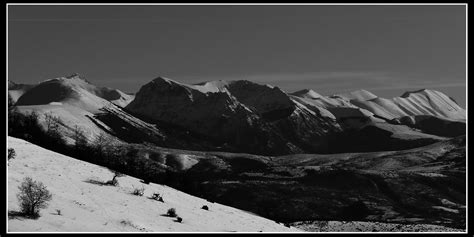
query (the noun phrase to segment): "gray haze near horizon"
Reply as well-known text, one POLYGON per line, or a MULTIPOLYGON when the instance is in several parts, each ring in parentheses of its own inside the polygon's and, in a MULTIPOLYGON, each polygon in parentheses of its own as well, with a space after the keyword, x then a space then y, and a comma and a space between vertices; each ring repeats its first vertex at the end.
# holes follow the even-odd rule
POLYGON ((23 6, 9 5, 8 10, 8 79, 18 83, 33 84, 44 80, 67 75, 77 72, 96 85, 116 88, 126 92, 136 92, 144 84, 159 76, 190 84, 213 80, 249 80, 259 83, 275 85, 288 92, 311 88, 320 94, 327 95, 362 89, 368 90, 379 96, 388 98, 399 96, 406 91, 428 88, 441 91, 452 97, 464 108, 466 103, 466 7, 462 5, 454 6, 324 6, 320 5, 302 6, 89 6, 23 6))

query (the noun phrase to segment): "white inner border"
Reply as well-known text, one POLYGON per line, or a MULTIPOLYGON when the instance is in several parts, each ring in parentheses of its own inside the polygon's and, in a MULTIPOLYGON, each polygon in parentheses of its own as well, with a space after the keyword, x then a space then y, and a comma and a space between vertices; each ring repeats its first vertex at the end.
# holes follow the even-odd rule
MULTIPOLYGON (((110 6, 119 5, 140 5, 144 6, 159 5, 170 5, 179 6, 202 5, 210 6, 223 5, 238 5, 259 6, 282 5, 286 6, 297 5, 360 5, 364 6, 373 5, 406 5, 410 6, 421 5, 462 5, 466 7, 466 62, 466 115, 466 232, 301 232, 289 232, 287 233, 312 234, 342 234, 346 233, 359 234, 389 234, 393 233, 404 234, 433 234, 437 233, 441 234, 462 233, 468 233, 468 158, 468 91, 468 38, 468 3, 384 3, 318 3, 270 3, 266 4, 256 3, 183 3, 179 4, 175 3, 66 3, 7 3, 6 10, 6 86, 7 90, 6 97, 6 106, 8 109, 8 6, 25 6, 30 5, 34 6, 53 5, 62 5, 66 6, 83 5, 89 5, 93 6, 102 5, 110 6)), ((8 232, 8 168, 7 164, 8 162, 6 159, 6 188, 7 186, 6 208, 7 212, 5 217, 7 222, 6 225, 7 228, 6 233, 63 233, 67 234, 76 233, 99 233, 103 234, 116 233, 139 233, 143 234, 143 232, 8 232)), ((209 233, 228 233, 226 232, 149 232, 152 233, 198 233, 202 234, 209 233)), ((8 139, 8 111, 5 118, 7 122, 6 135, 8 139)), ((239 233, 261 233, 259 232, 236 232, 239 233)), ((267 233, 283 233, 281 232, 264 232, 267 233)), ((8 156, 8 151, 6 151, 6 156, 8 156)))

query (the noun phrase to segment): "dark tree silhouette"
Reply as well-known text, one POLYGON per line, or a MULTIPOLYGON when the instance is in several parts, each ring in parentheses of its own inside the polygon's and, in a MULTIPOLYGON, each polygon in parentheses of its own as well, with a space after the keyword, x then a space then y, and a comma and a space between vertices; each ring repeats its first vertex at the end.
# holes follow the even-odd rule
POLYGON ((12 148, 8 148, 8 162, 10 159, 14 159, 16 157, 16 153, 14 149, 12 148))
POLYGON ((20 207, 22 213, 28 216, 35 217, 39 217, 39 210, 43 208, 47 207, 48 203, 52 198, 52 194, 48 191, 42 182, 33 181, 32 177, 26 177, 19 187, 20 192, 17 195, 20 202, 20 207))
POLYGON ((44 116, 46 127, 46 132, 49 133, 56 133, 58 132, 61 121, 59 117, 53 115, 52 112, 51 112, 44 114, 44 116))
POLYGON ((14 126, 15 120, 17 119, 18 113, 15 103, 10 95, 8 95, 8 134, 11 134, 14 126))
POLYGON ((167 215, 170 217, 177 217, 177 214, 175 208, 170 208, 169 210, 168 208, 167 215))
POLYGON ((118 181, 117 179, 118 177, 122 177, 125 175, 115 170, 111 170, 110 168, 110 171, 114 173, 114 175, 112 179, 112 180, 107 181, 106 184, 109 185, 117 186, 118 185, 118 181))
POLYGON ((87 139, 83 131, 76 125, 75 126, 73 130, 72 139, 74 140, 75 144, 75 148, 80 150, 85 148, 87 145, 87 139))

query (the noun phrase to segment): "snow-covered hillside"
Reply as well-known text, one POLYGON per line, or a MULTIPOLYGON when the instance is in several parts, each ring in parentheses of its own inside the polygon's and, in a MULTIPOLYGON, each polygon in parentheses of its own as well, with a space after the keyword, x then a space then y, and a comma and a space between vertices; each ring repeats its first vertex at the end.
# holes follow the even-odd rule
POLYGON ((35 220, 12 215, 7 222, 9 232, 182 232, 275 232, 300 231, 294 227, 289 228, 275 222, 238 209, 211 202, 187 194, 163 185, 141 183, 138 179, 127 176, 118 178, 119 187, 98 185, 97 182, 111 180, 113 173, 105 168, 68 157, 42 148, 17 138, 8 137, 8 147, 15 149, 17 155, 15 159, 10 160, 8 168, 8 212, 18 211, 17 188, 23 179, 28 176, 45 184, 52 194, 53 198, 48 207, 40 211, 41 217, 35 220), (182 223, 176 222, 176 218, 166 217, 166 213, 169 208, 175 208, 178 215, 183 218, 182 223), (164 203, 149 199, 155 191, 163 195, 164 203), (144 196, 138 196, 131 194, 134 188, 145 188, 144 196), (209 211, 201 209, 203 205, 208 205, 209 211), (56 210, 60 210, 62 215, 58 215, 56 210))

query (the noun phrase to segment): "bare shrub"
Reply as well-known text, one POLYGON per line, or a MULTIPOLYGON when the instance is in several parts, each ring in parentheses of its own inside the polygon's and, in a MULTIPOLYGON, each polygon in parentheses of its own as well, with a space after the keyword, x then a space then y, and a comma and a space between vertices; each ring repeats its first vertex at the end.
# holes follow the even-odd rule
POLYGON ((17 195, 20 202, 20 207, 22 213, 28 216, 35 217, 39 217, 39 210, 48 206, 48 202, 52 199, 52 194, 47 190, 45 185, 41 182, 33 181, 32 177, 26 177, 23 181, 19 187, 20 192, 17 195))
POLYGON ((170 208, 169 210, 168 208, 167 215, 170 217, 177 217, 177 214, 175 208, 170 208))
POLYGON ((10 159, 14 159, 16 157, 16 153, 14 149, 12 148, 8 148, 8 162, 10 159))
POLYGON ((164 202, 162 196, 158 193, 153 193, 152 197, 150 198, 153 199, 155 199, 153 200, 164 202))
POLYGON ((58 116, 54 116, 51 112, 48 113, 44 114, 44 116, 46 127, 46 131, 49 135, 50 134, 56 135, 59 131, 59 126, 60 126, 62 122, 60 118, 58 116))
POLYGON ((110 139, 107 138, 106 134, 101 132, 95 139, 94 142, 95 148, 98 152, 102 152, 106 150, 111 144, 110 139))
POLYGON ((144 194, 145 188, 143 187, 139 188, 135 188, 132 193, 133 194, 139 196, 143 196, 144 194))
POLYGON ((52 112, 48 113, 44 114, 44 119, 46 126, 45 135, 43 142, 44 142, 51 146, 61 146, 65 144, 65 139, 64 141, 62 134, 61 136, 60 126, 64 124, 63 123, 59 116, 54 116, 52 112))
POLYGON ((119 184, 117 179, 118 177, 122 177, 125 176, 125 175, 117 171, 113 170, 111 170, 114 174, 113 178, 105 183, 107 185, 118 186, 119 184))
POLYGON ((76 125, 75 126, 73 130, 72 139, 74 140, 75 144, 74 144, 76 149, 81 149, 87 146, 87 138, 82 130, 76 125))

